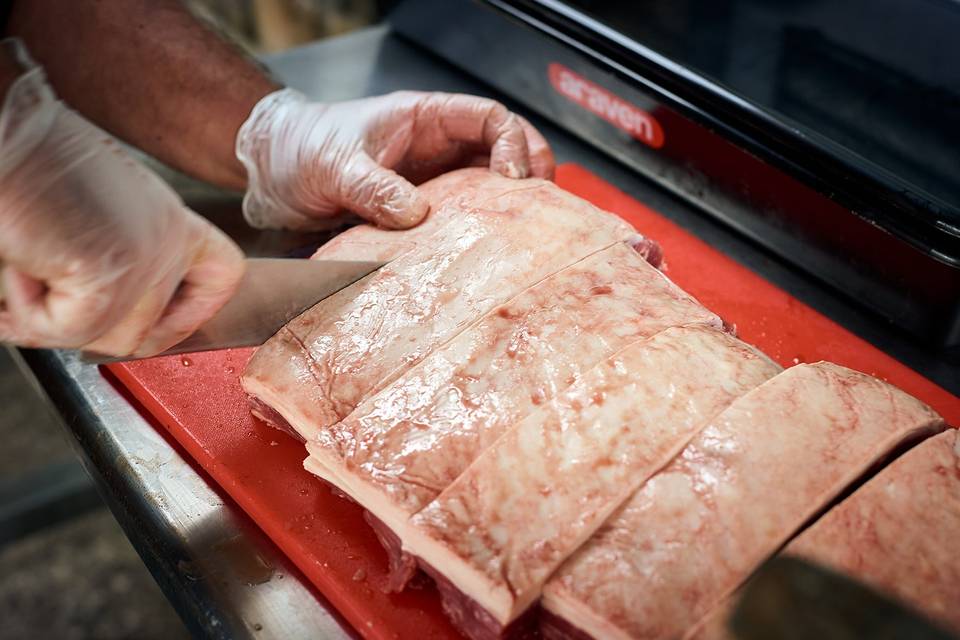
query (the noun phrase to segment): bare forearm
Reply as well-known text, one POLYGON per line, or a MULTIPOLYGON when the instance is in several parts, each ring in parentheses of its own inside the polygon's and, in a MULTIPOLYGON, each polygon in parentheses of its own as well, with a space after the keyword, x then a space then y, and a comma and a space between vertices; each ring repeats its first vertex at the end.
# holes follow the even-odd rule
POLYGON ((177 0, 19 0, 15 6, 8 27, 8 34, 23 37, 32 55, 45 67, 52 86, 67 103, 107 130, 174 167, 196 177, 227 188, 242 189, 246 182, 244 170, 233 154, 236 132, 258 100, 278 86, 244 55, 190 15, 177 0))

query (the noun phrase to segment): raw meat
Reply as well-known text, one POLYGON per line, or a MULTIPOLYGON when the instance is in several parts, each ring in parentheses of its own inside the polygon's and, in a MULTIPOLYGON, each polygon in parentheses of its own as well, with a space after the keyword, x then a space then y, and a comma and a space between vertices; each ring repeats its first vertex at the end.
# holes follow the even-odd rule
POLYGON ((387 262, 409 251, 423 246, 428 238, 450 220, 451 216, 455 214, 455 208, 442 206, 432 213, 419 225, 410 229, 400 231, 383 229, 367 224, 358 225, 344 231, 323 245, 313 254, 312 259, 363 261, 380 261, 387 262))
MULTIPOLYGON (((372 225, 364 224, 353 227, 341 233, 319 248, 311 258, 318 259, 389 261, 411 250, 424 247, 431 235, 448 222, 457 212, 472 208, 488 208, 500 206, 504 203, 503 196, 509 192, 512 200, 526 190, 540 189, 540 181, 510 181, 510 185, 505 185, 502 178, 492 178, 488 169, 468 168, 444 174, 419 186, 419 190, 432 205, 431 212, 424 221, 415 227, 403 231, 381 229, 372 225)), ((654 243, 647 243, 636 247, 639 253, 655 266, 659 266, 661 258, 659 246, 654 243)))
POLYGON ((511 180, 489 174, 486 180, 492 195, 481 198, 479 203, 453 202, 458 211, 427 241, 366 278, 323 301, 294 320, 257 351, 240 381, 261 415, 279 426, 288 425, 306 440, 348 415, 361 400, 388 384, 492 308, 553 273, 613 244, 629 241, 648 246, 627 223, 542 180, 511 180))
MULTIPOLYGON (((712 633, 732 593, 755 568, 869 467, 906 440, 941 429, 943 423, 921 403, 872 378, 829 364, 797 367, 761 384, 778 369, 769 360, 721 331, 722 322, 638 257, 659 265, 659 249, 620 220, 541 180, 513 181, 476 169, 449 174, 422 186, 433 211, 423 226, 401 233, 356 226, 319 250, 316 258, 392 260, 391 264, 304 313, 259 350, 241 379, 258 415, 309 440, 306 466, 367 508, 367 518, 390 553, 397 588, 420 566, 437 579, 447 611, 464 631, 476 638, 493 637, 536 619, 523 614, 542 592, 547 637, 650 638, 712 633)), ((880 582, 898 575, 881 567, 888 556, 908 565, 912 558, 887 551, 898 531, 885 528, 869 558, 853 551, 865 545, 845 518, 811 552, 831 553, 835 564, 875 569, 880 582)), ((932 581, 957 579, 949 568, 901 581, 907 601, 926 599, 932 581)), ((881 507, 919 521, 934 503, 887 500, 881 507)), ((932 559, 952 538, 924 537, 929 522, 911 535, 932 559)))
POLYGON ((544 630, 546 637, 641 638, 676 638, 688 632, 806 522, 873 465, 905 442, 943 429, 942 419, 920 401, 877 379, 828 363, 793 367, 740 398, 699 433, 670 465, 649 480, 560 570, 544 589, 544 630))
POLYGON ((503 184, 497 180, 490 181, 490 173, 487 169, 473 168, 456 171, 442 175, 419 186, 419 191, 431 204, 431 212, 423 222, 414 228, 402 231, 381 229, 373 225, 363 224, 344 231, 318 249, 312 258, 321 259, 388 261, 408 251, 422 246, 427 238, 448 222, 452 214, 470 206, 480 207, 484 198, 503 194, 503 184), (450 199, 457 199, 453 204, 450 199), (456 205, 464 202, 464 206, 456 205))
MULTIPOLYGON (((903 455, 793 540, 781 553, 796 556, 851 576, 892 597, 956 633, 960 633, 960 566, 956 559, 956 541, 960 539, 960 440, 956 431, 951 429, 925 441, 903 455)), ((699 640, 733 638, 726 625, 738 597, 733 596, 711 613, 707 622, 694 635, 699 640)))
MULTIPOLYGON (((691 436, 738 397, 775 375, 781 368, 753 348, 712 327, 673 327, 632 345, 590 370, 571 387, 508 431, 435 500, 413 517, 403 547, 436 568, 468 598, 487 611, 496 624, 491 629, 465 625, 473 638, 495 637, 539 597, 543 582, 565 558, 579 547, 634 490, 682 449, 691 436)), ((445 603, 456 621, 473 613, 458 610, 459 601, 445 603)))
POLYGON ((352 496, 401 538, 406 520, 444 490, 468 465, 508 427, 575 381, 585 370, 625 346, 672 326, 700 323, 721 329, 722 321, 691 298, 624 244, 616 244, 556 273, 492 311, 383 390, 363 402, 346 419, 320 432, 308 446, 311 456, 305 466, 352 496))
POLYGON ((960 567, 957 544, 960 539, 960 442, 954 429, 926 441, 904 455, 832 510, 787 546, 784 553, 794 555, 854 576, 881 591, 896 597, 960 634, 960 567))

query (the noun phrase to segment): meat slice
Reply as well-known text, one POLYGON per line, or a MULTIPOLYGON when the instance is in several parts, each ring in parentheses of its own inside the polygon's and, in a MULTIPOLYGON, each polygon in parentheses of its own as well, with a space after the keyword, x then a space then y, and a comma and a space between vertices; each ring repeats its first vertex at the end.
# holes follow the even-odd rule
POLYGON ((619 242, 636 240, 637 235, 628 224, 543 180, 514 181, 489 174, 490 190, 501 194, 483 198, 480 203, 457 203, 458 210, 425 244, 401 256, 382 269, 315 306, 291 322, 254 354, 240 382, 261 409, 260 414, 276 423, 286 423, 306 439, 348 415, 360 401, 393 380, 490 309, 543 278, 587 256, 619 242))
POLYGON ((876 379, 830 363, 795 366, 740 398, 699 433, 673 462, 647 482, 560 570, 544 589, 544 630, 546 637, 641 638, 677 638, 689 631, 805 523, 869 468, 905 442, 943 429, 942 419, 920 401, 876 379))
MULTIPOLYGON (((494 637, 538 598, 544 581, 567 556, 578 548, 634 490, 682 449, 692 435, 739 396, 777 374, 781 368, 752 347, 712 327, 670 328, 642 342, 634 344, 596 366, 566 391, 508 431, 436 499, 414 517, 404 539, 404 549, 426 561, 497 622, 481 632, 474 628, 472 638, 494 637)), ((462 619, 462 602, 446 603, 462 619)))
POLYGON ((789 544, 783 553, 797 556, 854 576, 880 591, 895 597, 960 634, 960 558, 957 547, 960 536, 960 441, 955 430, 950 430, 922 443, 894 462, 789 544))
POLYGON ((494 309, 389 386, 360 404, 345 420, 322 431, 308 446, 311 456, 305 466, 352 496, 399 536, 408 518, 443 491, 485 448, 532 409, 556 395, 596 363, 625 346, 668 327, 687 324, 706 324, 720 329, 723 322, 623 244, 613 245, 555 274, 494 309))
MULTIPOLYGON (((904 454, 793 540, 781 553, 796 556, 858 579, 879 592, 900 600, 903 604, 956 633, 960 633, 960 563, 955 542, 960 539, 960 440, 956 431, 951 429, 927 440, 904 454)), ((699 640, 733 638, 726 625, 737 598, 733 596, 711 613, 708 620, 694 635, 699 640)))

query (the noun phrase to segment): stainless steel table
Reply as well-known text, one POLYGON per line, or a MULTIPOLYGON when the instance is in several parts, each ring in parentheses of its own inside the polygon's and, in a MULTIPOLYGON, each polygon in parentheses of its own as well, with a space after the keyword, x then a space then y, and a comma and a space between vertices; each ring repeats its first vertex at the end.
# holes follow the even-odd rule
MULTIPOLYGON (((22 362, 64 418, 87 470, 157 581, 196 637, 281 639, 353 637, 353 633, 239 509, 185 459, 183 452, 148 422, 97 369, 59 351, 21 351, 22 362)), ((960 367, 913 345, 887 327, 847 304, 808 278, 775 261, 742 238, 580 142, 536 118, 531 118, 551 140, 560 161, 575 161, 669 217, 698 236, 949 389, 960 393, 960 367)), ((338 100, 382 93, 398 89, 430 89, 496 95, 444 63, 379 27, 283 53, 266 61, 279 78, 320 100, 338 100)), ((243 227, 237 198, 224 196, 185 182, 181 189, 191 206, 228 229, 251 253, 280 255, 317 242, 320 238, 253 232, 243 227)))

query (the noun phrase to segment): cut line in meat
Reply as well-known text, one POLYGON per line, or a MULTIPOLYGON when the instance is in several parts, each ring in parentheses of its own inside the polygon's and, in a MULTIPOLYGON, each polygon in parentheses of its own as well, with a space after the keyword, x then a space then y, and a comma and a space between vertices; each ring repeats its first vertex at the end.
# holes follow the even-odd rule
POLYGON ((636 242, 638 235, 628 224, 543 180, 516 181, 491 175, 487 179, 488 190, 500 195, 483 196, 481 209, 476 202, 450 201, 445 205, 456 209, 447 223, 420 245, 366 278, 323 301, 288 324, 256 352, 240 381, 247 393, 273 409, 305 440, 347 416, 362 400, 388 384, 488 311, 538 281, 596 252, 620 242, 636 242))
MULTIPOLYGON (((960 633, 960 566, 956 561, 956 541, 960 539, 960 436, 954 428, 928 439, 906 452, 789 543, 780 555, 797 557, 822 567, 848 575, 954 633, 960 633)), ((693 636, 697 640, 733 640, 727 624, 739 595, 734 595, 714 610, 693 636)))
POLYGON ((690 437, 734 400, 779 372, 781 368, 752 347, 712 327, 669 328, 644 341, 631 345, 589 371, 570 388, 509 430, 436 499, 414 517, 404 539, 405 550, 439 568, 460 591, 486 609, 498 626, 470 637, 493 638, 537 600, 544 581, 569 554, 575 551, 638 486, 681 450, 690 437))
POLYGON ((960 634, 960 565, 957 561, 957 543, 960 539, 960 439, 956 430, 951 429, 918 445, 895 461, 790 543, 782 553, 806 559, 853 576, 882 592, 902 600, 909 606, 960 634))
POLYGON ((594 364, 627 345, 669 327, 687 324, 703 324, 720 328, 722 321, 669 281, 626 246, 619 243, 549 277, 494 310, 379 393, 363 402, 348 418, 322 431, 308 446, 311 456, 305 467, 351 494, 401 537, 407 519, 443 491, 487 446, 534 408, 564 389, 594 364))
POLYGON ((826 362, 785 370, 727 332, 723 321, 659 273, 660 250, 623 221, 542 180, 510 180, 477 168, 447 174, 420 187, 432 210, 421 226, 398 233, 360 224, 318 250, 316 259, 390 260, 389 264, 300 315, 256 352, 241 380, 255 414, 308 442, 304 466, 360 506, 390 557, 389 589, 402 590, 419 567, 438 583, 445 612, 466 635, 477 640, 524 634, 534 625, 546 639, 724 638, 722 621, 736 591, 764 560, 785 547, 791 552, 857 576, 954 628, 960 623, 950 605, 960 599, 960 562, 949 553, 960 532, 960 467, 946 435, 932 438, 890 464, 895 454, 945 427, 927 406, 881 381, 826 362), (953 516, 933 515, 951 507, 953 516))
POLYGON ((929 407, 888 384, 837 365, 820 363, 792 367, 739 399, 704 429, 670 465, 649 480, 560 570, 544 589, 543 608, 595 638, 676 638, 690 631, 805 522, 902 441, 943 430, 943 422, 929 407))

